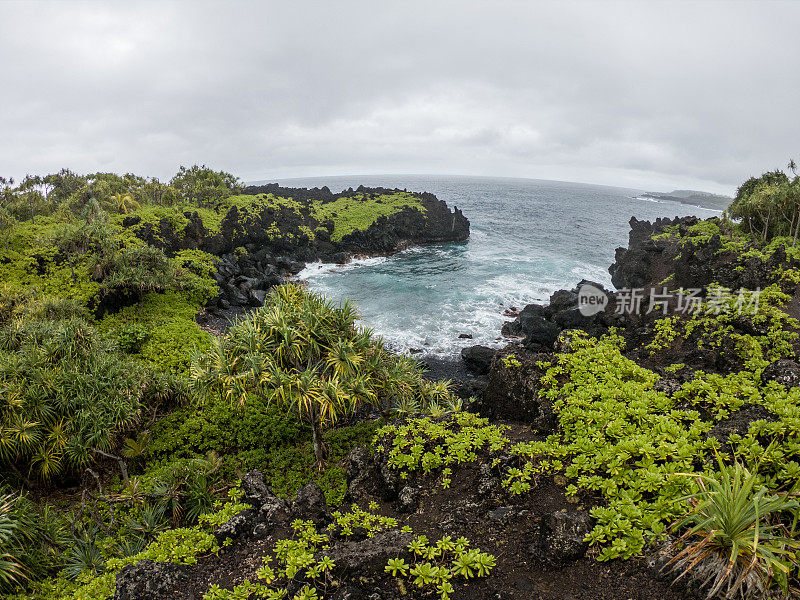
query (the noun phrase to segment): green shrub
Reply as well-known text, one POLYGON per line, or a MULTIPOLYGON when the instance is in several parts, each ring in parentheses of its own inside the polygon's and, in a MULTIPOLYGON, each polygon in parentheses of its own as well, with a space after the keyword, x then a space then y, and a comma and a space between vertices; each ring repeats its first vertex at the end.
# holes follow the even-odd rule
POLYGON ((122 348, 131 349, 131 332, 146 331, 144 339, 139 340, 136 354, 154 369, 180 376, 187 376, 194 354, 207 350, 211 343, 211 337, 195 322, 195 316, 200 306, 180 292, 168 292, 163 294, 155 293, 146 294, 138 305, 126 307, 114 314, 105 316, 98 325, 98 329, 110 339, 119 340, 122 348))
MULTIPOLYGON (((213 400, 200 407, 184 407, 161 419, 153 428, 153 441, 149 447, 150 456, 158 460, 203 456, 210 451, 215 451, 223 455, 235 455, 242 452, 258 450, 267 451, 277 447, 293 445, 301 436, 301 428, 298 419, 256 397, 240 407, 219 399, 213 400)), ((308 433, 303 433, 301 437, 306 438, 308 433)), ((232 457, 232 464, 237 461, 232 457)))
POLYGON ((446 468, 477 461, 480 454, 486 455, 498 452, 508 446, 509 442, 504 433, 507 428, 501 425, 489 425, 487 419, 482 419, 471 413, 456 413, 452 418, 440 421, 434 421, 429 418, 412 418, 401 424, 389 424, 380 429, 375 438, 375 443, 385 445, 388 449, 388 465, 392 468, 398 470, 401 478, 406 480, 413 472, 420 471, 426 474, 446 468))

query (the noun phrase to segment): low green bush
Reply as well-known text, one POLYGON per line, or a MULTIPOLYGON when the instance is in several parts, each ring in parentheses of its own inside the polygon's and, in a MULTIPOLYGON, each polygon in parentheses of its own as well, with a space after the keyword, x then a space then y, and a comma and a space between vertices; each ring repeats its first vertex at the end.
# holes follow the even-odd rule
POLYGON ((134 354, 140 358, 148 365, 156 370, 178 376, 188 377, 190 366, 195 355, 208 349, 211 344, 211 336, 196 323, 195 316, 200 306, 182 293, 173 291, 165 293, 147 293, 140 303, 126 307, 116 313, 105 316, 98 324, 98 330, 111 340, 119 340, 125 351, 136 350, 134 354))

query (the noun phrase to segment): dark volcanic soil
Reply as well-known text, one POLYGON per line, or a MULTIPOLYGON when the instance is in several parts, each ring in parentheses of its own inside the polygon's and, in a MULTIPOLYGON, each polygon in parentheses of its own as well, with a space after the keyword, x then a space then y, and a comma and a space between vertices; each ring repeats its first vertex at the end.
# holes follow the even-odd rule
MULTIPOLYGON (((591 555, 562 565, 552 565, 533 556, 530 549, 536 538, 541 517, 556 510, 584 508, 564 497, 563 489, 551 478, 542 479, 530 493, 514 498, 506 496, 481 497, 477 491, 482 476, 476 464, 454 469, 450 489, 445 489, 431 476, 413 482, 425 491, 416 510, 409 514, 398 514, 395 503, 383 501, 377 497, 361 499, 362 509, 371 498, 380 503, 380 514, 397 518, 400 526, 411 525, 414 535, 426 534, 432 542, 446 535, 469 538, 472 546, 494 555, 498 564, 487 579, 453 580, 455 591, 452 599, 479 600, 487 599, 552 600, 681 600, 685 595, 653 576, 644 560, 597 562, 591 555)), ((276 540, 292 536, 286 523, 276 526, 264 539, 239 539, 216 555, 201 558, 198 565, 192 568, 190 583, 169 597, 184 600, 200 600, 212 582, 229 589, 246 579, 256 581, 255 572, 261 565, 263 556, 271 552, 276 540)), ((397 579, 375 569, 367 576, 339 576, 340 584, 325 591, 325 598, 376 600, 392 600, 404 598, 436 598, 435 594, 421 592, 406 579, 401 586, 397 579)), ((507 433, 514 440, 531 439, 533 435, 529 427, 517 424, 507 433)))

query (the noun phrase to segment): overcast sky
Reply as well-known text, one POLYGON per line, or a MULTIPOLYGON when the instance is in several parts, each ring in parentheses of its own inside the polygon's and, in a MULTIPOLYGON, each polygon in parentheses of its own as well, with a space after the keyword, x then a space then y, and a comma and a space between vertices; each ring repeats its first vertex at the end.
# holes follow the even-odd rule
POLYGON ((336 174, 430 173, 531 177, 658 189, 688 187, 731 193, 743 179, 800 157, 800 3, 650 2, 411 2, 191 2, 0 2, 0 176, 53 172, 64 166, 80 172, 133 172, 167 178, 182 164, 204 163, 250 180, 336 174))

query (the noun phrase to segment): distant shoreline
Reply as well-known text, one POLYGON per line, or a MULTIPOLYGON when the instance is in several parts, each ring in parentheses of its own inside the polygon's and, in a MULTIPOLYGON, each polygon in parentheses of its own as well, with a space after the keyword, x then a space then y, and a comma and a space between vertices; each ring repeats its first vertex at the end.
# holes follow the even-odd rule
POLYGON ((705 192, 681 190, 677 190, 669 193, 649 192, 645 192, 637 196, 642 198, 677 202, 686 205, 696 206, 708 209, 723 211, 730 205, 733 199, 729 197, 705 192))

